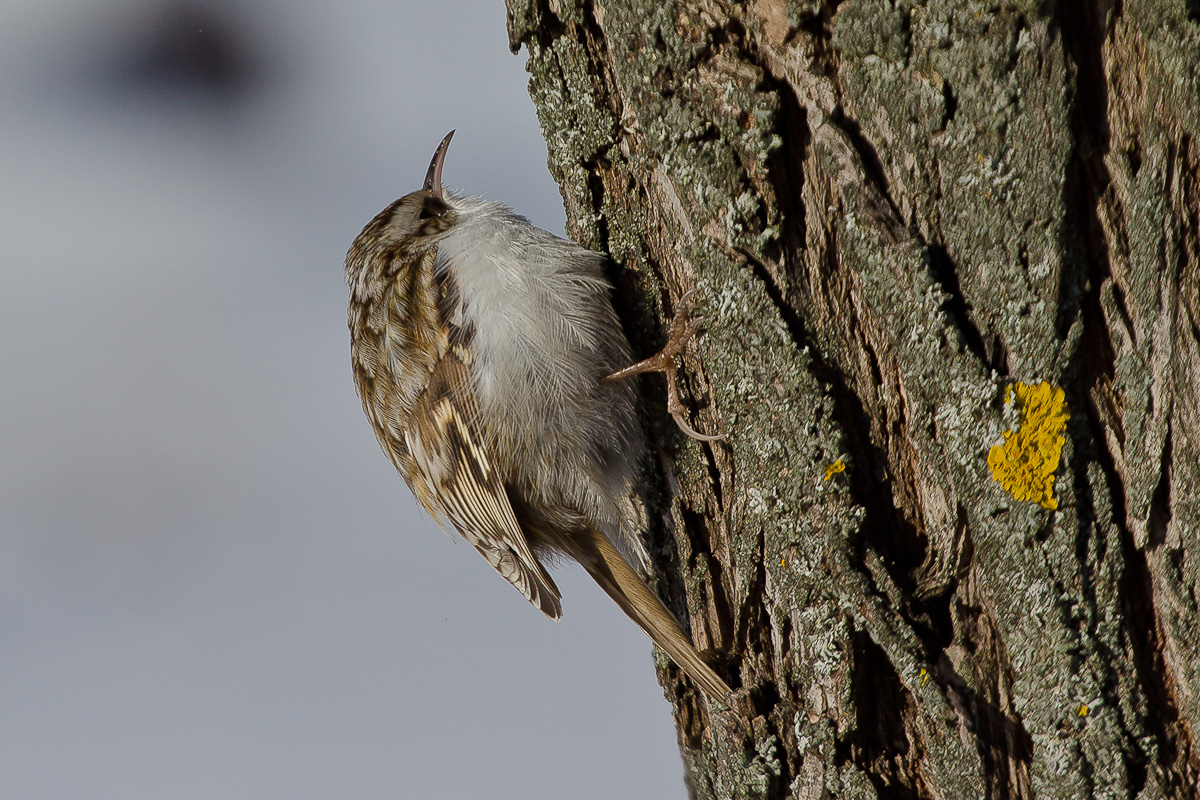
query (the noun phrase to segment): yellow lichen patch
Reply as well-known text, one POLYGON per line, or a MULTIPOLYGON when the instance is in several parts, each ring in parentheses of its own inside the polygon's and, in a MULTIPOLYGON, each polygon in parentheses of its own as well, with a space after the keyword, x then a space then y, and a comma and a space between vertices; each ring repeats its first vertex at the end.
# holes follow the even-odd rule
POLYGON ((845 471, 846 467, 844 460, 840 458, 826 467, 824 479, 826 481, 831 479, 834 475, 845 471))
MULTIPOLYGON (((1054 477, 1065 441, 1063 434, 1068 417, 1063 389, 1043 382, 1030 386, 1020 383, 1015 384, 1016 401, 1021 415, 1018 431, 1005 432, 1003 444, 991 447, 987 461, 994 479, 1018 500, 1038 503, 1047 510, 1057 509, 1057 500, 1053 497, 1054 477)), ((1011 402, 1011 392, 1006 390, 1005 402, 1011 402)))

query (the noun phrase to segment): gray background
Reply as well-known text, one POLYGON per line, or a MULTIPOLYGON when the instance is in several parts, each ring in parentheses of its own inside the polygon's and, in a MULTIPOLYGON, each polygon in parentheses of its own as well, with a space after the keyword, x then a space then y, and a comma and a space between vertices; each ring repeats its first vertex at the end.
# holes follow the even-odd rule
POLYGON ((557 569, 566 615, 558 625, 545 620, 461 541, 447 537, 422 513, 375 443, 353 390, 348 366, 342 257, 359 228, 388 202, 419 185, 436 142, 457 127, 445 183, 504 202, 559 234, 564 221, 519 56, 508 53, 502 2, 250 2, 180 6, 61 0, 17 0, 0 5, 0 798, 508 798, 683 797, 681 767, 668 706, 654 680, 648 642, 578 569, 557 569))

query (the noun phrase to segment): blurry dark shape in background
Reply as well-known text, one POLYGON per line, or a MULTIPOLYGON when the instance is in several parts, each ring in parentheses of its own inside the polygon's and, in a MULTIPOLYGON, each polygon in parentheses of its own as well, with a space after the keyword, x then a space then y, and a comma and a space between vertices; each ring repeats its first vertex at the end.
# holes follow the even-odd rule
POLYGON ((217 93, 239 93, 252 79, 250 56, 244 49, 236 22, 216 9, 190 5, 162 7, 146 33, 146 37, 137 51, 130 53, 132 60, 129 76, 132 81, 153 85, 160 83, 167 87, 174 85, 217 93))
POLYGON ((99 42, 87 74, 99 77, 107 89, 145 101, 166 101, 181 100, 222 105, 243 101, 259 92, 266 83, 274 61, 253 21, 237 11, 236 3, 166 0, 162 2, 140 4, 123 10, 117 41, 99 42))

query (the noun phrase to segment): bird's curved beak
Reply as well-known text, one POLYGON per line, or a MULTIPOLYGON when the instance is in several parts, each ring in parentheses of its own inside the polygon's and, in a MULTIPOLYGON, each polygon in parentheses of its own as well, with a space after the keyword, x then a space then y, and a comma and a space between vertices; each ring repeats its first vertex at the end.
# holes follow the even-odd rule
POLYGON ((444 138, 438 146, 431 161, 423 186, 423 190, 431 192, 438 200, 442 199, 442 184, 441 179, 443 166, 448 146, 456 130, 451 130, 444 138))

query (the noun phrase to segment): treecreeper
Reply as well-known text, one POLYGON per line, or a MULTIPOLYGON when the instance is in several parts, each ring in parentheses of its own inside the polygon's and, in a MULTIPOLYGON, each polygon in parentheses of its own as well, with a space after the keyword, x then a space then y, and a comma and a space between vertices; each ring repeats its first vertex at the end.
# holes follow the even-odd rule
POLYGON ((612 599, 712 700, 724 700, 731 690, 699 654, 677 620, 646 583, 651 562, 644 539, 648 531, 645 495, 638 480, 649 456, 631 373, 666 371, 669 411, 687 433, 704 439, 685 423, 674 383, 674 357, 695 332, 695 323, 678 316, 662 353, 630 367, 631 349, 613 308, 605 256, 540 229, 501 204, 443 189, 441 172, 453 130, 437 147, 422 188, 391 203, 362 229, 346 256, 353 375, 365 412, 384 451, 430 515, 447 521, 509 582, 548 617, 558 619, 562 612, 560 591, 543 564, 557 555, 577 560, 612 599))

